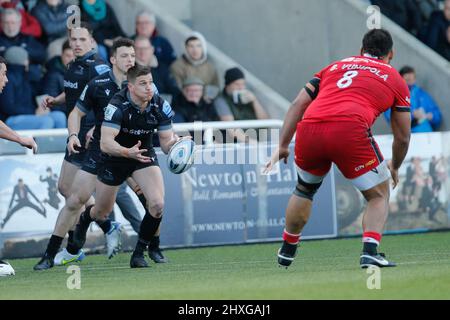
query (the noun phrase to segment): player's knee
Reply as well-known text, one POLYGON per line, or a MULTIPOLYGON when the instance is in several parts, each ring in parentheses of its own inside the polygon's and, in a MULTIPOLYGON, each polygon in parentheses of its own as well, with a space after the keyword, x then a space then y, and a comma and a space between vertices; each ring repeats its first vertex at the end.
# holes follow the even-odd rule
POLYGON ((88 199, 85 199, 81 196, 77 194, 72 194, 67 200, 66 204, 67 208, 71 211, 78 212, 82 207, 82 206, 86 204, 86 200, 88 199))
POLYGON ((149 208, 148 208, 150 213, 153 217, 158 218, 162 217, 164 206, 164 201, 162 200, 158 200, 156 201, 155 201, 150 204, 149 203, 149 208))
POLYGON ((294 191, 294 195, 298 196, 298 197, 313 201, 314 195, 316 194, 322 183, 322 182, 311 184, 304 181, 299 177, 298 178, 298 183, 295 190, 294 191))

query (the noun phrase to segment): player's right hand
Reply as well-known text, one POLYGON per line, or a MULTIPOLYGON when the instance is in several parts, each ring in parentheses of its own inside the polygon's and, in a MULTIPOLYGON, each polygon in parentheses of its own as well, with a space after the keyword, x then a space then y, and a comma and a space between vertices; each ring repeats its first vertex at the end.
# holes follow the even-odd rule
POLYGON ((77 136, 73 135, 69 138, 69 139, 67 147, 68 149, 69 155, 76 154, 80 153, 76 149, 76 147, 81 148, 81 144, 77 136))
POLYGON ((395 189, 399 182, 399 179, 398 170, 394 169, 393 170, 392 163, 390 163, 388 164, 391 175, 393 181, 392 182, 393 189, 395 189))
POLYGON ((287 164, 287 160, 289 156, 290 153, 288 148, 283 147, 279 147, 273 154, 270 161, 266 163, 265 167, 263 171, 264 174, 268 174, 273 168, 273 166, 281 160, 284 160, 284 163, 287 164))
POLYGON ((54 97, 48 96, 42 100, 40 107, 45 110, 48 108, 52 108, 50 107, 54 106, 55 102, 56 99, 54 97))
POLYGON ((21 136, 20 145, 29 149, 32 149, 34 154, 36 154, 38 149, 38 147, 34 139, 30 137, 22 137, 21 136))
POLYGON ((150 157, 145 156, 142 154, 148 151, 147 149, 139 149, 141 145, 141 141, 137 141, 139 142, 131 148, 127 149, 127 157, 138 161, 144 163, 148 163, 152 161, 150 158, 150 157))

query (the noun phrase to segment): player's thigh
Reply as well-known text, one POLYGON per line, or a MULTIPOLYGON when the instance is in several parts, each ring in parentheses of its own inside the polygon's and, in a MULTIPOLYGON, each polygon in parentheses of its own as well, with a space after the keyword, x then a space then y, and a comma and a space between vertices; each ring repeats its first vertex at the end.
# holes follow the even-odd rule
POLYGON ((116 196, 119 186, 114 186, 108 185, 98 180, 97 179, 95 186, 95 193, 96 191, 95 200, 95 204, 96 212, 93 214, 98 218, 106 218, 113 208, 115 202, 116 196))
POLYGON ((134 181, 138 184, 145 197, 151 206, 156 203, 160 203, 164 201, 164 185, 163 178, 161 170, 158 166, 150 166, 133 172, 132 177, 134 181))
POLYGON ((79 167, 75 165, 64 160, 62 164, 59 178, 58 183, 58 188, 60 192, 64 197, 68 197, 70 194, 72 183, 75 176, 79 169, 79 167))
MULTIPOLYGON (((326 144, 326 137, 323 131, 325 130, 324 126, 312 125, 308 124, 298 125, 295 146, 295 162, 298 168, 300 168, 305 172, 317 177, 324 177, 330 170, 332 163, 328 156, 326 148, 324 148, 324 144, 326 144)), ((318 179, 313 179, 314 181, 318 179)))

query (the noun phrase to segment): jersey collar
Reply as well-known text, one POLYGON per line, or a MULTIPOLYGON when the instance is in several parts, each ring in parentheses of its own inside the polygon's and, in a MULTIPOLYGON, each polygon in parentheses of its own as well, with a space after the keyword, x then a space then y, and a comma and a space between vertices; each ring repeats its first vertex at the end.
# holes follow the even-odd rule
MULTIPOLYGON (((126 93, 127 99, 130 103, 132 107, 133 107, 139 111, 141 111, 141 108, 132 101, 129 90, 128 89, 126 93)), ((145 113, 150 112, 152 104, 150 100, 145 109, 145 113)))
POLYGON ((96 54, 96 51, 94 50, 92 50, 88 52, 84 55, 83 56, 76 59, 78 61, 84 61, 96 54))

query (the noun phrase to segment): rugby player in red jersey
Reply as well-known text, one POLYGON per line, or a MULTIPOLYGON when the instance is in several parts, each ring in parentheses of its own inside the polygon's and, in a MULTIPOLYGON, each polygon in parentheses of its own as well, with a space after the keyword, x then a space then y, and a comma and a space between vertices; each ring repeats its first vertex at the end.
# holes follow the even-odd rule
POLYGON ((360 258, 360 267, 365 268, 371 265, 382 267, 396 266, 377 251, 388 214, 389 196, 389 178, 393 178, 393 188, 399 183, 398 171, 407 153, 410 137, 410 94, 407 85, 399 74, 390 64, 394 54, 392 37, 386 30, 376 29, 368 32, 363 38, 361 55, 348 58, 331 64, 318 73, 300 92, 287 113, 281 133, 279 147, 266 167, 266 172, 270 171, 275 163, 282 159, 286 162, 289 155, 288 147, 296 131, 295 159, 298 175, 298 183, 286 210, 286 221, 282 246, 278 252, 278 263, 282 266, 288 267, 295 257, 302 230, 310 217, 314 194, 317 192, 332 163, 336 164, 345 177, 351 181, 362 193, 368 203, 362 222, 363 234, 363 249, 360 258), (387 165, 373 137, 370 129, 379 115, 389 109, 393 110, 391 123, 394 139, 392 149, 392 161, 387 165))

